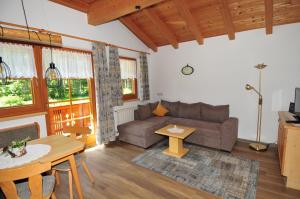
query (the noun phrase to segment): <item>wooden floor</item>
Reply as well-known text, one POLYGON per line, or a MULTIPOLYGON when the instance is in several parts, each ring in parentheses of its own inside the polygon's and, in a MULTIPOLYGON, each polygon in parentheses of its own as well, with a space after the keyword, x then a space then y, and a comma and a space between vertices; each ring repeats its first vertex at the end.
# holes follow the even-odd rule
MULTIPOLYGON (((193 198, 191 199, 212 198, 217 198, 211 194, 197 190, 176 182, 171 179, 135 165, 131 163, 131 159, 144 151, 143 149, 124 143, 117 142, 108 146, 102 147, 86 152, 87 159, 87 163, 95 179, 95 185, 91 184, 82 169, 79 169, 81 184, 83 189, 84 195, 86 199, 100 199, 104 198, 109 199, 158 199, 163 198, 178 199, 193 198)), ((300 198, 300 191, 289 189, 284 186, 284 178, 280 174, 277 150, 276 148, 270 148, 267 152, 261 153, 255 152, 249 149, 247 143, 242 142, 238 142, 234 148, 233 154, 260 161, 260 172, 257 190, 257 199, 293 199, 300 198)), ((61 177, 61 184, 56 186, 55 191, 58 199, 69 198, 68 181, 67 176, 63 174, 61 177)), ((77 198, 76 190, 74 189, 75 198, 77 198)))

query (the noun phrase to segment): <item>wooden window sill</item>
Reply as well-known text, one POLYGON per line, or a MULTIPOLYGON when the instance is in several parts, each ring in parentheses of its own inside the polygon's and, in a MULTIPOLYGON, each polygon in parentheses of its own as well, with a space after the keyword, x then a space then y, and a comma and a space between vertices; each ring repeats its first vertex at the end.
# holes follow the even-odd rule
POLYGON ((137 102, 141 100, 137 98, 136 98, 134 99, 123 100, 124 103, 131 102, 137 102))
POLYGON ((0 118, 0 122, 8 121, 13 120, 20 119, 24 118, 37 116, 41 115, 45 115, 48 113, 46 112, 39 112, 35 113, 28 114, 13 116, 0 118))

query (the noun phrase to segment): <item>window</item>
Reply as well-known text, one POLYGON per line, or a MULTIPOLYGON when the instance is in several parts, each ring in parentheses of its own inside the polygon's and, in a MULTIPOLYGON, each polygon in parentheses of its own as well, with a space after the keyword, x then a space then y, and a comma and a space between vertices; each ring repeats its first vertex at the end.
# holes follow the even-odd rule
MULTIPOLYGON (((92 70, 91 54, 55 49, 53 52, 53 62, 56 63, 56 67, 60 70, 63 78, 63 82, 62 86, 58 88, 48 87, 47 89, 48 93, 49 113, 50 126, 51 134, 63 134, 63 127, 68 126, 89 127, 92 129, 94 128, 93 101, 92 92, 93 94, 92 84, 93 86, 92 77, 93 77, 92 70)), ((48 48, 43 48, 43 63, 44 69, 45 71, 51 59, 49 56, 50 52, 48 48)))
POLYGON ((33 45, 27 45, 4 42, 0 42, 0 54, 3 60, 3 61, 7 63, 11 71, 11 79, 9 79, 5 85, 0 85, 0 117, 6 117, 18 115, 22 114, 26 114, 43 111, 40 92, 40 88, 37 77, 35 56, 34 49, 33 45))
POLYGON ((31 79, 15 79, 13 80, 8 80, 7 84, 5 85, 1 85, 0 88, 0 107, 3 108, 19 106, 27 105, 31 105, 33 104, 31 79))
MULTIPOLYGON (((48 67, 51 61, 50 48, 35 45, 0 42, 0 55, 5 62, 9 65, 12 74, 11 78, 6 85, 0 85, 0 117, 6 117, 23 115, 42 112, 49 112, 46 116, 48 135, 55 134, 62 134, 62 129, 64 125, 81 126, 85 126, 90 127, 93 131, 96 120, 95 91, 94 84, 91 52, 72 49, 60 48, 53 48, 53 60, 63 77, 63 86, 60 88, 47 88, 44 77, 45 71, 48 67)), ((95 140, 93 135, 88 137, 88 143, 93 143, 95 140)))
POLYGON ((137 66, 136 59, 124 57, 120 57, 121 78, 122 84, 123 100, 127 100, 136 99, 138 98, 137 81, 137 66))
POLYGON ((62 88, 48 88, 49 111, 51 130, 51 134, 62 134, 63 127, 68 126, 84 126, 88 127, 93 128, 92 100, 91 96, 90 83, 89 79, 64 79, 62 88))

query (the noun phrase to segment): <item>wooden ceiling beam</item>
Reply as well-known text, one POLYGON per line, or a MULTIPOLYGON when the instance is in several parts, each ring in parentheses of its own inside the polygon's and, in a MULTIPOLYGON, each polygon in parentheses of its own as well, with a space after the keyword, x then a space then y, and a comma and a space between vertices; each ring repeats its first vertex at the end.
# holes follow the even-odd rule
POLYGON ((195 38, 199 44, 203 44, 203 37, 195 20, 186 4, 187 3, 183 0, 173 0, 173 2, 175 6, 179 13, 186 23, 188 28, 193 34, 195 37, 195 38))
POLYGON ((235 38, 235 30, 231 14, 228 4, 227 0, 219 0, 220 9, 221 11, 224 23, 228 36, 230 40, 234 40, 235 38))
POLYGON ((102 0, 100 1, 96 1, 90 5, 90 7, 88 11, 88 23, 92 25, 98 25, 112 21, 129 14, 148 7, 162 2, 166 0, 102 0), (136 7, 139 6, 138 8, 136 7))
POLYGON ((272 34, 273 30, 273 0, 266 0, 264 1, 265 7, 265 20, 266 34, 272 34))
POLYGON ((124 25, 140 39, 143 43, 150 48, 155 52, 157 52, 157 46, 148 35, 143 32, 130 18, 130 16, 126 16, 119 19, 124 25))
POLYGON ((77 10, 82 12, 87 13, 89 8, 89 4, 79 0, 49 0, 55 3, 60 4, 67 7, 77 10))
POLYGON ((176 37, 167 26, 158 16, 158 15, 153 9, 150 8, 142 10, 143 14, 148 17, 156 28, 158 28, 158 29, 165 39, 167 39, 170 44, 176 49, 178 48, 178 42, 176 37))

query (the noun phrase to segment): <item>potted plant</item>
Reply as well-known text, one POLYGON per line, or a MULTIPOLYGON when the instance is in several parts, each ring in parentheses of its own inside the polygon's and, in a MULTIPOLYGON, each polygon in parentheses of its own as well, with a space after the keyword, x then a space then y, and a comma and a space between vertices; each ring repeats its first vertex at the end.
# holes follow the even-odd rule
POLYGON ((11 142, 11 145, 9 145, 7 150, 9 154, 10 154, 12 158, 16 157, 20 157, 26 154, 27 153, 26 148, 26 144, 28 140, 29 142, 30 138, 31 137, 26 137, 25 139, 19 140, 15 140, 11 142))

